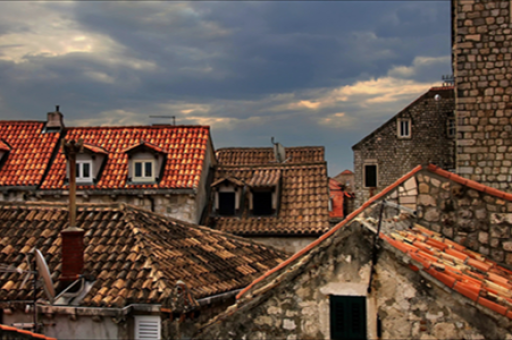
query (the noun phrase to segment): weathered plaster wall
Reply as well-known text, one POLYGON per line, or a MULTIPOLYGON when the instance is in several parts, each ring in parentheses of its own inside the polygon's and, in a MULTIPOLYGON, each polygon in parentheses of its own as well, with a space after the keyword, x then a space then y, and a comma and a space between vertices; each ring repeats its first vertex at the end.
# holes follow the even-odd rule
POLYGON ((444 90, 440 91, 430 91, 420 100, 385 123, 365 140, 353 147, 354 155, 354 176, 356 200, 355 204, 356 208, 360 206, 372 196, 378 193, 418 165, 423 164, 433 163, 446 168, 454 168, 454 138, 447 136, 447 122, 449 117, 453 116, 454 108, 453 90, 444 90), (364 188, 364 164, 377 165, 377 188, 364 188), (398 138, 397 133, 397 123, 400 118, 411 119, 411 138, 398 138), (434 98, 435 94, 441 94, 441 99, 436 102, 434 98))
POLYGON ((464 298, 460 298, 424 281, 421 276, 397 260, 391 251, 383 250, 379 255, 371 293, 367 293, 370 269, 370 245, 368 232, 362 230, 357 221, 340 230, 332 240, 323 245, 304 262, 293 265, 287 270, 291 275, 281 282, 275 273, 273 281, 265 281, 254 288, 256 297, 252 297, 250 292, 239 301, 241 307, 224 318, 206 327, 196 338, 223 339, 330 339, 329 295, 367 296, 367 338, 377 338, 377 314, 382 323, 382 339, 442 339, 463 338, 482 339, 486 337, 491 339, 504 338, 511 336, 492 319, 466 304, 464 298))
MULTIPOLYGON (((43 323, 45 326, 38 332, 50 337, 54 337, 60 339, 94 339, 98 340, 109 339, 133 339, 133 333, 129 333, 127 327, 127 323, 117 324, 109 317, 76 316, 75 320, 69 315, 54 315, 50 317, 39 314, 38 319, 38 323, 43 323)), ((33 318, 31 313, 27 314, 21 311, 17 311, 11 315, 4 315, 3 320, 4 324, 9 325, 16 323, 33 323, 33 318)))
POLYGON ((245 237, 247 238, 264 245, 270 246, 285 252, 289 254, 293 254, 297 252, 305 247, 316 239, 318 237, 301 237, 285 236, 283 237, 245 237))
POLYGON ((453 2, 455 16, 453 24, 454 35, 453 64, 456 88, 457 139, 457 171, 460 175, 502 190, 511 191, 512 175, 512 106, 510 102, 512 91, 512 58, 510 1, 500 0, 466 0, 453 2))

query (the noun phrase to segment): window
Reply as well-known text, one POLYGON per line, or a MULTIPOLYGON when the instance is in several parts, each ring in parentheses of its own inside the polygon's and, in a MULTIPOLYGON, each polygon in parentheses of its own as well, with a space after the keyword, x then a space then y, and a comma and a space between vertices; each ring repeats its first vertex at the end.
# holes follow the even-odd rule
POLYGON ((153 171, 153 161, 134 161, 134 176, 134 180, 141 180, 152 181, 154 180, 153 171))
POLYGON ((161 338, 161 329, 160 316, 135 316, 135 334, 134 338, 138 340, 156 340, 161 338))
POLYGON ((252 193, 253 197, 253 214, 260 216, 266 216, 271 215, 273 211, 272 206, 272 191, 256 191, 252 193))
POLYGON ((364 186, 368 188, 375 187, 377 187, 377 165, 365 165, 364 168, 364 186))
POLYGON ((400 138, 410 138, 411 136, 411 120, 409 119, 398 119, 398 127, 397 125, 398 131, 397 131, 399 139, 400 138))
POLYGON ((79 182, 92 182, 92 162, 90 161, 76 161, 76 181, 79 182))
POLYGON ((455 118, 448 118, 447 125, 447 136, 450 137, 455 137, 456 133, 456 131, 455 118))
POLYGON ((231 216, 235 215, 235 202, 236 196, 235 192, 219 192, 218 195, 219 203, 218 210, 218 214, 220 215, 227 216, 231 216))
POLYGON ((366 311, 366 298, 363 296, 338 296, 330 295, 330 323, 331 340, 354 340, 365 339, 367 338, 366 311))

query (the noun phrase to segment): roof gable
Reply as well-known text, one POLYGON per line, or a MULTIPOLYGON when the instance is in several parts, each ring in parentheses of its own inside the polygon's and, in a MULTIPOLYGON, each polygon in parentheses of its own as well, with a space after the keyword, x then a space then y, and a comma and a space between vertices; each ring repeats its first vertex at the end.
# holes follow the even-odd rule
POLYGON ((419 97, 410 104, 388 120, 372 132, 357 143, 351 147, 354 151, 359 148, 363 144, 368 141, 373 137, 398 118, 408 112, 411 108, 415 106, 427 98, 431 98, 440 93, 449 93, 453 98, 454 94, 454 86, 446 86, 444 87, 433 87, 428 91, 419 97))
MULTIPOLYGON (((66 138, 78 140, 82 138, 86 144, 93 144, 105 150, 109 156, 105 163, 102 173, 97 183, 93 185, 78 185, 76 189, 93 189, 97 190, 112 189, 189 189, 196 188, 199 184, 207 151, 210 144, 209 126, 132 126, 130 127, 96 127, 68 128, 66 138), (140 146, 141 140, 145 140, 144 147, 149 147, 166 155, 165 165, 162 176, 158 183, 134 184, 128 183, 128 156, 126 152, 140 146)), ((50 169, 41 186, 42 189, 66 189, 66 161, 63 153, 58 153, 50 169)))
MULTIPOLYGON (((510 292, 512 285, 512 272, 484 256, 421 226, 416 226, 410 230, 392 231, 383 229, 380 238, 389 246, 395 250, 409 256, 415 265, 413 269, 424 271, 440 283, 470 299, 479 305, 512 319, 512 304, 510 292)), ((303 266, 312 253, 320 251, 327 246, 334 235, 342 231, 345 227, 356 221, 368 225, 364 220, 364 214, 368 216, 374 204, 398 187, 403 184, 421 170, 439 175, 484 193, 498 197, 512 202, 512 194, 508 194, 445 171, 434 165, 430 165, 426 167, 419 166, 414 169, 365 203, 340 223, 312 243, 257 279, 236 296, 239 298, 263 285, 271 286, 268 281, 279 275, 288 275, 289 267, 303 266)), ((369 226, 375 233, 376 227, 369 226)))

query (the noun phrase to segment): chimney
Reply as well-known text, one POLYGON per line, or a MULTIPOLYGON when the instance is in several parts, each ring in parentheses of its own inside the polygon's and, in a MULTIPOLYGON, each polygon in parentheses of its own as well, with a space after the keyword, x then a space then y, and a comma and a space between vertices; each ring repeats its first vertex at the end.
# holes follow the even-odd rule
MULTIPOLYGON (((62 268, 60 280, 66 287, 78 279, 83 272, 84 264, 84 245, 83 241, 84 235, 84 230, 76 227, 76 156, 81 150, 83 143, 81 139, 77 143, 75 140, 67 141, 63 138, 62 143, 62 148, 69 164, 70 173, 69 182, 69 227, 61 232, 62 242, 61 246, 62 252, 62 268)), ((57 113, 60 113, 57 106, 57 113)))
POLYGON ((73 226, 61 231, 62 243, 62 268, 60 280, 67 286, 79 278, 79 276, 83 273, 84 261, 84 245, 83 241, 84 235, 84 230, 73 226))
POLYGON ((47 115, 47 120, 46 127, 49 128, 64 128, 63 115, 59 110, 59 105, 57 105, 56 108, 55 112, 49 112, 47 115))

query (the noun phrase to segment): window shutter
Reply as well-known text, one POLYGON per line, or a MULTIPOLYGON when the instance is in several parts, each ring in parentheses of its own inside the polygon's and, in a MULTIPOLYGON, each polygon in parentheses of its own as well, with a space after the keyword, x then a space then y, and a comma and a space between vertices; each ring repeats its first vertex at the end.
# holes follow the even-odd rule
POLYGON ((157 340, 161 338, 161 325, 159 316, 135 316, 135 339, 140 340, 157 340))
POLYGON ((366 339, 366 298, 359 296, 330 296, 330 302, 331 340, 355 340, 366 339))

